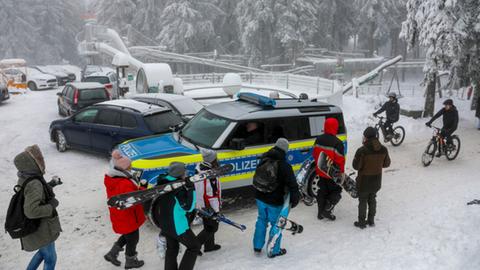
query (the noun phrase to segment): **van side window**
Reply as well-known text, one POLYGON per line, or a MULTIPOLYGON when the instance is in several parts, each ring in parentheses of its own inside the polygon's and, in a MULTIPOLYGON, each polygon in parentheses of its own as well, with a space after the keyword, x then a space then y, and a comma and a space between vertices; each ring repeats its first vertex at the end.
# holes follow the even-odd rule
POLYGON ((337 119, 338 123, 339 123, 338 134, 345 134, 346 130, 342 114, 328 114, 330 115, 316 116, 310 116, 309 119, 309 124, 311 132, 311 135, 314 137, 318 136, 324 133, 324 127, 325 119, 328 118, 333 118, 337 119))
POLYGON ((306 117, 288 117, 290 118, 272 119, 267 120, 265 124, 266 134, 268 134, 267 143, 271 144, 275 143, 277 139, 282 137, 288 139, 289 141, 293 141, 309 139, 312 137, 310 133, 309 119, 306 117))

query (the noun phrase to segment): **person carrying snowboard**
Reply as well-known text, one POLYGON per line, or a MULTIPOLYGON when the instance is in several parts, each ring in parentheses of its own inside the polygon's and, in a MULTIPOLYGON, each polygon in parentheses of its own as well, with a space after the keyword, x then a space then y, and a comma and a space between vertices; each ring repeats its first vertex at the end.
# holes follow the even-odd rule
POLYGON ((366 225, 373 226, 375 225, 374 219, 376 212, 376 193, 381 189, 382 169, 389 167, 391 163, 387 148, 382 145, 381 144, 378 139, 376 129, 372 127, 365 128, 363 135, 363 146, 356 151, 353 162, 353 168, 358 171, 358 175, 356 179, 357 183, 357 188, 359 196, 358 215, 358 221, 354 222, 354 226, 364 229, 366 225), (368 220, 367 217, 367 205, 368 207, 368 220))
MULTIPOLYGON (((262 249, 265 244, 265 240, 268 224, 270 224, 270 238, 273 233, 273 228, 276 224, 278 218, 283 207, 286 192, 290 192, 290 202, 291 208, 295 208, 300 199, 300 195, 294 173, 291 165, 287 162, 286 157, 289 147, 289 142, 284 138, 279 138, 276 142, 274 147, 263 155, 255 172, 254 180, 255 195, 258 212, 258 217, 256 223, 253 241, 254 251, 256 254, 260 254, 262 249)), ((281 248, 281 235, 277 240, 273 249, 273 253, 272 258, 286 254, 286 249, 281 248)))
MULTIPOLYGON (((113 207, 109 207, 110 218, 114 232, 121 235, 113 245, 111 249, 103 258, 116 266, 122 265, 118 258, 119 252, 124 250, 123 247, 125 247, 125 269, 138 268, 144 266, 144 261, 138 260, 137 255, 136 247, 139 241, 139 229, 145 221, 144 211, 142 205, 137 205, 128 209, 120 210, 113 207)), ((110 163, 110 167, 104 178, 104 182, 108 199, 116 195, 140 190, 138 184, 128 172, 131 168, 131 163, 130 159, 122 155, 119 150, 113 150, 110 163)))
MULTIPOLYGON (((454 105, 452 99, 448 99, 443 102, 444 107, 435 114, 425 125, 430 127, 433 122, 441 116, 443 116, 443 126, 440 132, 441 137, 446 139, 447 147, 452 146, 451 135, 457 130, 458 126, 459 117, 457 109, 454 105)), ((437 155, 438 157, 441 156, 441 151, 443 151, 440 146, 437 155)))
MULTIPOLYGON (((197 195, 197 201, 196 206, 200 209, 205 208, 207 211, 212 212, 216 215, 220 214, 221 200, 221 189, 219 177, 212 177, 214 178, 207 179, 207 178, 202 181, 195 183, 195 188, 197 195)), ((218 221, 208 217, 202 217, 204 229, 197 236, 201 245, 204 245, 204 252, 209 252, 218 250, 222 247, 215 243, 214 233, 217 232, 219 225, 218 221)), ((203 161, 196 166, 196 174, 220 167, 217 159, 217 155, 215 151, 207 149, 201 151, 203 159, 203 161)))
MULTIPOLYGON (((26 218, 36 221, 36 229, 32 232, 20 238, 22 250, 29 251, 37 251, 26 268, 28 270, 34 270, 38 268, 43 261, 45 270, 51 270, 55 269, 57 258, 55 243, 62 230, 56 208, 59 204, 52 189, 52 184, 46 182, 43 176, 45 173, 45 161, 41 151, 37 145, 33 145, 27 147, 24 151, 15 156, 14 160, 14 164, 18 171, 18 185, 22 187, 24 200, 22 209, 26 218)), ((6 222, 10 221, 8 216, 6 222)))
POLYGON ((400 110, 400 106, 399 106, 396 93, 392 92, 391 91, 388 95, 389 99, 390 100, 385 103, 384 103, 382 107, 373 114, 373 116, 377 117, 377 115, 385 111, 386 113, 386 120, 384 126, 386 134, 387 134, 385 140, 387 141, 393 138, 393 123, 397 122, 399 120, 400 110))
POLYGON ((344 153, 344 143, 336 136, 338 131, 339 125, 338 120, 334 118, 326 118, 324 125, 324 134, 318 136, 315 142, 312 154, 316 165, 316 172, 319 177, 318 186, 318 190, 316 198, 317 202, 318 210, 317 218, 320 219, 326 218, 333 221, 337 218, 332 213, 336 204, 340 201, 341 197, 342 187, 335 183, 331 177, 321 171, 318 166, 320 153, 324 152, 339 168, 341 173, 344 173, 345 160, 344 153))
POLYGON ((201 247, 200 243, 190 227, 187 214, 195 210, 196 197, 194 185, 187 177, 185 164, 180 162, 172 162, 168 169, 168 174, 160 175, 157 184, 160 185, 180 180, 185 181, 185 185, 174 191, 160 196, 152 202, 151 210, 153 221, 161 230, 166 239, 165 270, 189 270, 193 269, 201 247), (179 266, 177 260, 180 243, 187 247, 179 266))

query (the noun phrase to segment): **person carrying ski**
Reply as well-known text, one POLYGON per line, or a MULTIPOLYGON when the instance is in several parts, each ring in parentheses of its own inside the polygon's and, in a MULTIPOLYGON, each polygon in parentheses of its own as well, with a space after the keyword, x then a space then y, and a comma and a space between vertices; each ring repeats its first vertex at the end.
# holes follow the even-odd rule
POLYGON ((185 185, 178 189, 158 197, 151 205, 152 220, 161 230, 166 239, 165 270, 189 270, 193 269, 201 247, 200 243, 190 227, 187 214, 195 210, 196 196, 193 183, 187 178, 185 164, 180 162, 173 162, 169 165, 168 174, 160 175, 157 184, 160 185, 180 180, 185 181, 185 185), (180 242, 187 248, 179 266, 177 260, 180 242))
MULTIPOLYGON (((459 116, 457 109, 454 105, 452 99, 448 99, 443 102, 444 107, 435 114, 425 125, 430 127, 433 122, 441 116, 443 116, 443 126, 440 132, 441 137, 446 139, 447 147, 452 144, 451 139, 451 135, 455 132, 458 127, 459 116)), ((441 149, 439 149, 437 156, 441 156, 441 149)))
POLYGON ((393 123, 397 122, 399 119, 400 110, 400 106, 399 106, 396 93, 390 92, 388 95, 389 99, 390 100, 385 103, 384 103, 382 107, 373 114, 373 116, 377 117, 377 115, 385 111, 386 113, 386 120, 384 124, 385 131, 387 141, 391 139, 393 136, 393 123))
POLYGON ((363 135, 363 146, 356 151, 353 161, 353 168, 358 171, 358 175, 356 179, 357 183, 357 188, 359 196, 358 215, 358 221, 354 222, 354 226, 364 229, 367 223, 370 227, 375 225, 374 219, 376 212, 376 193, 381 189, 382 169, 389 167, 391 163, 387 148, 380 143, 377 137, 377 133, 376 129, 372 127, 365 128, 363 135), (367 205, 368 207, 368 220, 367 217, 367 205))
MULTIPOLYGON (((289 147, 289 142, 284 138, 279 138, 276 142, 274 147, 272 148, 262 156, 259 164, 255 172, 254 181, 254 186, 256 190, 255 195, 258 212, 258 217, 256 223, 253 241, 254 251, 256 254, 260 254, 265 242, 266 233, 268 224, 270 224, 270 237, 273 237, 273 230, 284 204, 286 192, 290 192, 290 204, 291 208, 295 208, 300 199, 300 195, 294 173, 291 165, 287 162, 286 157, 289 147)), ((286 249, 281 248, 281 234, 277 240, 273 249, 273 254, 271 258, 286 254, 286 249)))
MULTIPOLYGON (((121 235, 113 245, 111 249, 103 258, 116 266, 122 265, 118 258, 119 252, 124 250, 123 247, 125 247, 125 269, 138 268, 144 266, 144 261, 138 260, 137 255, 136 247, 139 241, 139 229, 145 221, 144 211, 142 205, 137 205, 128 209, 120 210, 113 207, 109 207, 110 218, 114 232, 121 235)), ((110 163, 110 167, 104 178, 104 182, 108 199, 116 195, 135 191, 139 190, 139 186, 128 171, 132 168, 130 159, 122 155, 119 150, 113 150, 110 163)))
POLYGON ((340 201, 342 189, 330 176, 322 172, 318 166, 320 153, 324 152, 339 168, 341 173, 344 173, 345 162, 344 149, 344 143, 336 136, 338 131, 339 125, 338 120, 334 118, 326 118, 324 125, 324 134, 318 136, 315 142, 312 154, 316 165, 316 172, 319 177, 318 186, 318 190, 316 198, 317 202, 318 210, 317 218, 320 219, 326 218, 333 221, 337 218, 332 213, 336 204, 340 201))
POLYGON ((38 268, 43 261, 45 270, 51 270, 55 269, 57 258, 55 246, 55 242, 62 231, 57 211, 59 203, 55 196, 51 184, 47 184, 43 176, 45 173, 45 161, 42 153, 38 145, 33 145, 27 147, 24 151, 15 156, 14 163, 18 171, 18 181, 17 185, 22 186, 24 199, 23 206, 24 215, 29 219, 38 221, 36 230, 29 234, 20 238, 22 249, 26 251, 37 251, 26 268, 28 270, 34 270, 38 268))
MULTIPOLYGON (((197 201, 196 205, 198 209, 204 208, 208 211, 214 213, 214 216, 220 214, 221 200, 221 189, 219 177, 207 178, 202 181, 195 183, 195 188, 197 195, 197 201)), ((197 236, 201 245, 204 245, 204 252, 209 252, 218 250, 222 247, 215 243, 214 233, 217 232, 219 225, 218 221, 210 217, 202 217, 204 229, 197 236)), ((196 166, 196 172, 197 174, 220 167, 217 159, 217 155, 215 151, 207 149, 201 151, 203 159, 203 161, 196 166)))

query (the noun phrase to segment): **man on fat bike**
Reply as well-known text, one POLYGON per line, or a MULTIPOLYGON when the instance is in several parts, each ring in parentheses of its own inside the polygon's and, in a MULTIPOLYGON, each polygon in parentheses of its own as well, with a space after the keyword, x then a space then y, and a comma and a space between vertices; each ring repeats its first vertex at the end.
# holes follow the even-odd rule
POLYGON ((377 117, 377 115, 385 111, 386 113, 386 120, 384 126, 386 132, 385 137, 386 141, 391 140, 393 137, 393 123, 397 122, 399 119, 400 110, 400 106, 399 106, 396 93, 392 92, 388 94, 389 99, 390 100, 385 103, 384 103, 382 107, 373 114, 374 117, 377 117))
MULTIPOLYGON (((443 102, 444 107, 440 110, 433 116, 431 120, 426 123, 426 126, 430 127, 433 122, 441 116, 443 116, 443 126, 440 132, 440 136, 444 139, 446 139, 447 147, 451 147, 452 145, 451 135, 455 132, 458 126, 458 122, 459 118, 457 109, 454 105, 452 99, 448 99, 443 102)), ((436 157, 440 157, 443 150, 441 146, 439 146, 439 150, 436 157)))

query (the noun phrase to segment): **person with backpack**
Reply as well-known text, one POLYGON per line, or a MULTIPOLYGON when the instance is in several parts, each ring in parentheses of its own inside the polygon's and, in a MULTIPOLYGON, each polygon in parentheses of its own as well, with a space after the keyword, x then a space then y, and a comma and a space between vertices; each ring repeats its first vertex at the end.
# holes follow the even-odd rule
MULTIPOLYGON (((138 260, 137 255, 136 247, 139 241, 139 229, 145 221, 144 211, 142 205, 137 205, 128 209, 120 210, 114 207, 109 207, 110 218, 114 232, 121 235, 113 245, 109 252, 103 257, 117 267, 122 264, 118 259, 119 252, 124 250, 123 247, 125 247, 125 269, 139 268, 144 265, 144 261, 138 260)), ((104 178, 104 182, 108 199, 114 196, 121 194, 140 190, 138 185, 129 172, 131 168, 131 163, 130 159, 122 155, 119 150, 113 150, 110 162, 110 167, 104 178)))
POLYGON ((373 116, 377 117, 377 115, 385 111, 386 113, 386 120, 384 126, 386 133, 384 134, 387 134, 385 139, 390 140, 393 136, 393 123, 397 122, 399 120, 400 110, 396 93, 392 92, 391 91, 388 95, 389 99, 390 100, 385 103, 384 103, 382 107, 373 114, 373 116))
POLYGON ((58 238, 62 230, 56 208, 59 204, 51 185, 47 184, 43 176, 45 173, 45 161, 42 153, 38 145, 33 145, 28 147, 14 158, 14 164, 18 171, 18 175, 17 192, 14 196, 17 200, 12 199, 8 212, 6 220, 6 230, 15 238, 19 237, 21 242, 22 249, 26 251, 37 251, 27 267, 27 270, 34 270, 38 268, 43 261, 45 270, 51 270, 55 269, 57 258, 55 246, 55 242, 58 238), (22 221, 22 227, 17 226, 17 230, 11 230, 18 221, 22 221))
POLYGON ((185 185, 178 189, 158 197, 152 202, 151 211, 153 221, 161 230, 166 239, 165 270, 193 270, 198 255, 199 255, 201 246, 196 236, 191 229, 189 220, 187 214, 191 213, 195 209, 196 197, 194 184, 188 178, 185 164, 181 162, 172 162, 169 166, 167 174, 160 175, 157 182, 157 185, 165 184, 176 181, 184 181, 185 185), (178 266, 177 259, 180 243, 187 248, 179 265, 178 266))
POLYGON ((377 137, 376 129, 372 127, 365 128, 363 135, 363 146, 356 151, 353 161, 353 168, 358 171, 358 175, 356 179, 357 183, 357 188, 359 196, 358 215, 358 221, 354 222, 354 226, 364 229, 367 224, 372 227, 375 226, 374 220, 376 213, 376 193, 381 189, 382 169, 389 167, 391 163, 387 148, 380 143, 377 137), (367 205, 368 207, 368 219, 367 216, 367 205))
POLYGON ((338 120, 334 118, 326 118, 324 125, 324 134, 321 135, 316 139, 313 150, 313 157, 316 165, 316 173, 319 177, 318 186, 318 190, 316 198, 317 202, 318 210, 317 218, 320 220, 326 218, 333 221, 337 218, 332 213, 336 204, 340 201, 342 189, 331 177, 320 170, 319 165, 319 156, 323 151, 339 168, 341 173, 344 173, 345 162, 344 149, 344 143, 336 136, 338 131, 339 125, 338 120))
MULTIPOLYGON (((260 254, 265 243, 268 224, 270 224, 270 233, 272 233, 272 229, 275 225, 282 209, 286 192, 290 192, 290 202, 291 208, 296 207, 300 199, 300 194, 294 173, 292 167, 287 161, 286 157, 289 149, 289 142, 284 138, 279 138, 276 142, 274 147, 263 155, 255 172, 253 183, 255 190, 255 195, 258 212, 258 217, 256 223, 253 241, 254 250, 255 254, 260 254)), ((286 254, 286 249, 281 248, 281 235, 275 244, 272 257, 280 256, 286 254)))
MULTIPOLYGON (((212 177, 214 178, 205 179, 195 183, 195 189, 197 193, 197 201, 196 205, 198 209, 205 209, 209 212, 214 212, 214 217, 220 213, 221 201, 221 189, 219 177, 212 177)), ((218 250, 222 247, 215 243, 215 234, 218 230, 219 222, 211 217, 202 217, 204 229, 197 236, 201 245, 204 245, 204 252, 209 252, 218 250)), ((218 168, 219 164, 216 152, 208 149, 201 150, 203 161, 196 166, 196 173, 198 174, 213 169, 218 168)))

